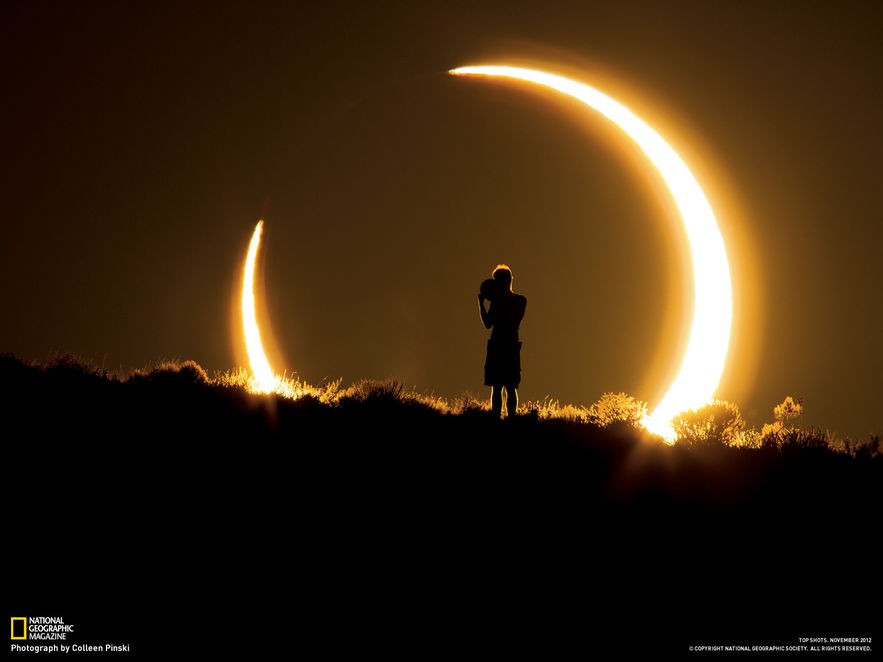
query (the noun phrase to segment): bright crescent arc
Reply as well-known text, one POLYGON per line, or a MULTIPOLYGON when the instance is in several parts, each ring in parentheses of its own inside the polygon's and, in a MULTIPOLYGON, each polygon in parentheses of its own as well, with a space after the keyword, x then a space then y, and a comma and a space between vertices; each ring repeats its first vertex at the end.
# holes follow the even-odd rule
POLYGON ((274 391, 279 387, 280 379, 275 376, 264 351, 256 316, 254 272, 255 273, 256 261, 263 225, 263 219, 257 223, 252 236, 243 270, 243 281, 241 307, 243 329, 248 357, 258 392, 269 393, 274 391))
POLYGON ((660 403, 644 423, 649 430, 671 440, 675 436, 670 421, 679 412, 700 407, 712 399, 723 371, 730 338, 732 317, 732 296, 730 274, 724 242, 711 207, 695 178, 680 157, 653 129, 624 106, 590 86, 559 76, 535 70, 506 66, 472 66, 453 69, 449 73, 456 75, 479 75, 514 78, 545 86, 575 98, 599 112, 619 126, 638 144, 658 170, 671 192, 680 211, 689 243, 694 275, 694 311, 689 340, 680 371, 660 403))

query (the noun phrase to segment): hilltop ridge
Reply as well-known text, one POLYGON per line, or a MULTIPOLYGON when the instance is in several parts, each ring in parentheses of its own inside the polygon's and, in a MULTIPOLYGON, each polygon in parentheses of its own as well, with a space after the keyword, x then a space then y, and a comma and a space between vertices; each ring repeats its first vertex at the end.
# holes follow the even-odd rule
POLYGON ((208 638, 168 635, 182 649, 281 652, 300 639, 358 650, 423 651, 526 647, 547 651, 569 641, 591 650, 672 651, 712 640, 759 641, 815 633, 866 634, 875 620, 865 602, 880 586, 873 567, 880 548, 872 533, 883 494, 883 458, 869 451, 850 454, 811 444, 756 448, 668 445, 626 424, 598 425, 532 414, 498 422, 477 406, 450 413, 404 394, 396 384, 361 383, 328 404, 317 391, 294 400, 215 383, 192 361, 116 379, 70 361, 40 368, 6 357, 0 364, 6 445, 5 492, 7 503, 25 504, 13 538, 11 566, 32 569, 14 581, 12 594, 45 614, 47 601, 69 611, 140 615, 119 625, 146 651, 158 652, 143 617, 185 604, 194 628, 215 633, 208 638), (256 610, 288 623, 255 643, 244 631, 211 629, 242 612, 256 610))

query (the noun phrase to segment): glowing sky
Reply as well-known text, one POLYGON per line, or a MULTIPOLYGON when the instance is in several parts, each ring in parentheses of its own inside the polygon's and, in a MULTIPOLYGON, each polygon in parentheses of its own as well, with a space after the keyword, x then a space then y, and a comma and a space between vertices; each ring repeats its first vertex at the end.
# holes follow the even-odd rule
POLYGON ((268 301, 280 355, 268 354, 273 366, 297 371, 307 380, 399 377, 407 385, 444 395, 480 391, 485 337, 474 304, 476 287, 499 261, 513 266, 515 289, 527 295, 521 397, 590 404, 605 391, 624 391, 654 403, 674 376, 689 332, 681 323, 692 296, 678 267, 684 247, 666 223, 678 211, 653 182, 643 153, 596 120, 579 119, 569 106, 503 86, 465 85, 444 72, 463 63, 501 61, 548 67, 596 85, 659 131, 692 169, 715 211, 730 254, 734 295, 733 339, 718 396, 737 401, 752 423, 764 423, 787 394, 805 399, 806 422, 859 436, 882 428, 878 375, 883 373, 883 307, 879 303, 879 250, 883 236, 878 157, 883 137, 876 129, 883 76, 878 30, 883 13, 880 3, 652 3, 626 1, 605 3, 472 3, 459 12, 443 2, 319 6, 206 3, 183 10, 146 3, 75 3, 48 11, 39 3, 2 3, 0 50, 7 63, 3 148, 0 350, 38 361, 56 352, 75 352, 108 367, 134 368, 164 358, 194 359, 210 371, 232 368, 230 337, 239 322, 240 260, 268 196, 263 253, 268 301))

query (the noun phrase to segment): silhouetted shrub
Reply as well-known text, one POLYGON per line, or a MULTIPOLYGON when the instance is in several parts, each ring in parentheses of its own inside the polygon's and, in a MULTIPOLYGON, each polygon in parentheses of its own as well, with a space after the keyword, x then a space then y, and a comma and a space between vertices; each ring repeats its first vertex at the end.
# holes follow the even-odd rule
POLYGON ((859 441, 856 445, 852 454, 854 457, 877 458, 883 457, 883 438, 877 434, 872 434, 865 440, 859 441))
POLYGON ((181 362, 167 361, 162 363, 145 373, 140 373, 149 379, 156 380, 177 379, 180 383, 199 384, 205 384, 210 381, 208 376, 204 369, 197 363, 191 360, 181 362))
POLYGON ((40 369, 36 366, 26 364, 20 361, 12 354, 8 353, 4 354, 0 354, 0 376, 9 387, 19 386, 34 379, 37 375, 40 369))
POLYGON ((65 354, 57 357, 50 360, 43 369, 44 372, 49 373, 56 379, 102 378, 108 378, 112 377, 104 371, 97 368, 81 358, 71 354, 65 354))
POLYGON ((539 420, 562 420, 572 422, 584 423, 589 421, 589 411, 586 407, 567 404, 561 405, 559 400, 546 396, 542 401, 528 401, 519 405, 519 412, 525 415, 533 417, 539 420))
POLYGON ((869 459, 872 458, 883 458, 883 440, 878 434, 872 434, 866 439, 855 441, 848 437, 842 438, 834 436, 829 432, 827 434, 831 447, 836 451, 852 457, 869 459))
POLYGON ((797 449, 816 449, 833 450, 826 433, 815 430, 802 430, 795 428, 788 428, 778 434, 779 447, 785 451, 797 449))
POLYGON ((485 413, 490 413, 490 404, 488 399, 483 399, 470 392, 466 392, 456 397, 450 406, 450 413, 454 415, 463 415, 470 416, 481 415, 485 413))
POLYGON ((390 379, 382 381, 367 379, 363 379, 342 392, 339 399, 341 402, 346 401, 366 402, 369 401, 393 401, 402 400, 404 389, 402 383, 394 379, 390 379))
POLYGON ((781 449, 786 438, 792 446, 800 439, 799 428, 788 425, 793 421, 803 415, 803 406, 801 401, 795 401, 791 396, 787 396, 782 403, 773 408, 775 422, 762 425, 760 436, 760 446, 768 448, 777 448, 781 449))
POLYGON ((710 403, 697 409, 679 413, 672 421, 672 426, 677 436, 676 443, 693 447, 715 445, 739 445, 741 433, 746 426, 738 408, 735 404, 720 400, 715 400, 710 403))
POLYGON ((617 393, 608 392, 602 395, 600 399, 588 408, 586 415, 586 420, 600 427, 605 428, 615 423, 622 422, 636 428, 640 427, 647 416, 647 404, 621 392, 617 393))
MULTIPOLYGON (((317 386, 310 385, 296 377, 290 377, 285 373, 279 380, 275 394, 287 399, 299 399, 308 397, 323 404, 335 404, 340 396, 339 389, 342 380, 338 379, 323 383, 317 386)), ((215 373, 212 383, 221 388, 254 392, 258 391, 256 381, 250 371, 242 367, 215 373)))
POLYGON ((803 411, 802 402, 798 401, 795 402, 791 396, 787 396, 783 402, 774 408, 774 415, 776 420, 786 424, 802 415, 803 411))

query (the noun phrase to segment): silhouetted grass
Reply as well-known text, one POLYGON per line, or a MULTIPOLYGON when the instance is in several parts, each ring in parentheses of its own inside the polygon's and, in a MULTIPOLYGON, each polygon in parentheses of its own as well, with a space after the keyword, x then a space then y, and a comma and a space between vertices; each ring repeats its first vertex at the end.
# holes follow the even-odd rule
POLYGON ((0 382, 3 387, 4 495, 10 507, 13 539, 9 568, 62 568, 61 574, 26 572, 10 591, 58 601, 58 595, 77 596, 83 605, 110 604, 139 613, 146 624, 157 613, 186 611, 188 627, 155 640, 147 626, 136 635, 159 656, 171 645, 195 653, 252 652, 253 633, 233 628, 208 639, 187 634, 211 630, 242 613, 261 613, 290 625, 289 636, 324 642, 356 641, 366 650, 407 654, 425 650, 460 654, 478 636, 481 651, 512 647, 553 656, 558 646, 617 657, 656 653, 682 653, 685 646, 719 636, 740 641, 830 633, 870 633, 875 617, 859 600, 867 593, 879 595, 877 531, 883 490, 883 466, 878 437, 860 445, 784 425, 749 438, 725 424, 728 440, 702 437, 703 416, 693 417, 693 443, 666 444, 633 425, 643 404, 613 393, 591 407, 562 406, 552 400, 525 404, 522 416, 495 421, 484 401, 467 394, 452 401, 409 391, 395 381, 314 387, 289 379, 298 399, 249 393, 243 371, 209 376, 194 362, 168 362, 126 375, 108 373, 66 356, 40 367, 2 356, 0 382))

